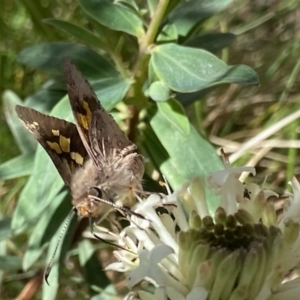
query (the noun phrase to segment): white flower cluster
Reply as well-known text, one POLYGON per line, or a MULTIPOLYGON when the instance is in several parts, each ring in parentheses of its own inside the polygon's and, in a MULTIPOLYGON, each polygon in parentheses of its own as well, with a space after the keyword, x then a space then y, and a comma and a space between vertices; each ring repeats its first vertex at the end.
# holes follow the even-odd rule
POLYGON ((287 280, 287 276, 292 271, 297 269, 300 261, 300 185, 296 179, 292 180, 293 192, 286 200, 284 213, 279 219, 273 204, 268 200, 269 196, 277 196, 274 192, 263 189, 255 184, 245 184, 238 180, 242 172, 249 172, 255 175, 255 169, 248 167, 232 168, 227 164, 224 170, 216 172, 206 178, 206 185, 212 189, 219 198, 218 208, 211 214, 208 209, 203 182, 197 178, 183 185, 181 189, 173 193, 169 191, 167 195, 153 194, 136 205, 134 211, 145 218, 132 217, 131 225, 120 233, 120 245, 129 250, 115 250, 117 261, 105 268, 127 273, 127 286, 132 290, 125 299, 218 300, 264 300, 299 299, 300 289, 300 280, 297 276, 293 279, 287 280))

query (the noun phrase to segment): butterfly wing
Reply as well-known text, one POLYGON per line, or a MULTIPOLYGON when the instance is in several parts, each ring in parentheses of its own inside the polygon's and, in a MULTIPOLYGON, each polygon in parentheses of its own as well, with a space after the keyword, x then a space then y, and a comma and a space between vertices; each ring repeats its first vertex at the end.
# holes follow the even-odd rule
POLYGON ((17 105, 16 108, 16 112, 26 128, 31 132, 46 151, 51 158, 66 185, 70 186, 72 177, 78 168, 82 167, 84 163, 88 158, 87 152, 80 138, 76 125, 61 119, 43 114, 33 109, 17 105))
POLYGON ((103 163, 112 162, 117 153, 128 147, 136 148, 135 146, 120 129, 110 114, 107 113, 100 103, 90 85, 72 63, 70 60, 66 60, 64 67, 68 93, 71 105, 78 128, 79 133, 88 153, 98 167, 102 168, 103 163))

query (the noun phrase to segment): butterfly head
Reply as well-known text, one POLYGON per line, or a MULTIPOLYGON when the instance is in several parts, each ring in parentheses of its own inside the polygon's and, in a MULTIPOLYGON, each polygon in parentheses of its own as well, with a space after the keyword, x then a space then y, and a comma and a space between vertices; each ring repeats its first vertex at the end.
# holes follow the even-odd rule
POLYGON ((89 191, 83 195, 78 199, 73 199, 73 203, 76 209, 77 213, 80 217, 86 217, 97 218, 100 216, 102 217, 108 215, 112 210, 116 209, 121 211, 125 210, 122 208, 126 207, 129 208, 133 206, 136 202, 135 196, 132 188, 127 187, 126 189, 124 188, 121 189, 116 186, 115 187, 108 185, 103 184, 100 186, 96 186, 89 188, 89 191))

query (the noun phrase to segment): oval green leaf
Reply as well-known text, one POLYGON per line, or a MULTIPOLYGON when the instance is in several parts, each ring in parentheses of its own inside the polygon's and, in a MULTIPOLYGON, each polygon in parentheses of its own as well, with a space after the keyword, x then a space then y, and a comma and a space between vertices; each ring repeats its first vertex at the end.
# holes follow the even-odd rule
POLYGON ((97 47, 101 47, 103 46, 100 39, 95 36, 94 34, 87 30, 74 24, 62 20, 54 19, 46 19, 42 21, 47 24, 51 25, 68 34, 89 45, 97 47))
POLYGON ((73 62, 81 71, 85 76, 90 77, 94 76, 104 78, 118 76, 118 73, 110 62, 92 50, 82 45, 64 42, 54 42, 50 43, 45 43, 24 49, 18 56, 18 61, 31 67, 48 71, 59 73, 61 73, 63 64, 66 58, 70 58, 73 62))
POLYGON ((142 20, 134 13, 125 7, 120 5, 116 2, 111 1, 107 0, 78 0, 79 3, 84 12, 101 24, 110 28, 117 31, 121 31, 139 37, 144 33, 142 20))
POLYGON ((195 36, 187 41, 185 45, 189 47, 200 48, 211 52, 215 52, 229 46, 236 39, 236 35, 235 35, 231 33, 207 33, 209 34, 204 34, 199 36, 195 36))
MULTIPOLYGON (((146 130, 146 137, 144 141, 147 151, 154 161, 159 167, 162 173, 166 176, 167 180, 174 189, 179 188, 186 180, 190 180, 197 175, 203 178, 212 172, 223 168, 219 158, 214 148, 204 139, 199 135, 192 125, 190 125, 190 133, 188 136, 184 135, 166 120, 158 110, 152 117, 150 123, 153 130, 154 131, 146 130)), ((218 202, 215 196, 208 189, 206 192, 210 210, 213 211, 216 207, 218 202)))
POLYGON ((3 240, 8 238, 12 236, 13 234, 13 230, 11 228, 11 218, 5 218, 0 220, 0 242, 4 241, 3 240))
POLYGON ((169 22, 175 25, 177 29, 179 35, 185 36, 192 30, 194 26, 222 10, 232 2, 232 0, 191 0, 189 1, 182 1, 175 9, 171 11, 168 17, 169 22))
POLYGON ((188 119, 183 108, 180 103, 173 99, 168 100, 170 101, 157 103, 158 109, 160 113, 168 123, 179 131, 180 131, 182 135, 184 135, 188 136, 190 133, 190 124, 188 119))
POLYGON ((91 84, 98 98, 105 109, 109 111, 110 110, 119 102, 124 99, 125 96, 128 90, 132 83, 128 80, 118 77, 113 77, 115 78, 108 78, 95 81, 91 81, 91 84))
POLYGON ((7 180, 29 175, 32 173, 33 167, 34 156, 32 153, 28 153, 16 157, 0 165, 0 179, 3 180, 7 180))
POLYGON ((172 25, 168 24, 164 26, 157 38, 157 41, 162 42, 176 42, 178 38, 177 30, 175 25, 171 24, 172 25))
POLYGON ((4 256, 0 255, 0 270, 17 270, 21 269, 22 263, 22 259, 16 256, 4 256))
POLYGON ((29 107, 31 107, 41 112, 46 113, 47 113, 52 110, 54 106, 58 103, 58 101, 64 97, 66 93, 64 89, 65 89, 64 85, 57 86, 56 88, 52 87, 52 84, 55 79, 52 78, 47 81, 40 90, 37 91, 33 94, 28 96, 25 100, 22 105, 29 107))
POLYGON ((215 85, 226 83, 255 84, 259 83, 256 72, 249 67, 242 65, 228 66, 214 55, 204 50, 181 46, 174 44, 165 44, 154 48, 151 55, 151 63, 157 76, 171 89, 183 93, 195 92, 215 85))
MULTIPOLYGON (((93 245, 89 240, 85 239, 79 243, 78 248, 79 259, 80 265, 85 270, 84 275, 85 273, 85 281, 88 286, 92 286, 102 290, 106 288, 110 283, 110 282, 105 273, 99 262, 98 256, 93 245)), ((97 293, 91 290, 91 294, 94 295, 97 293)))

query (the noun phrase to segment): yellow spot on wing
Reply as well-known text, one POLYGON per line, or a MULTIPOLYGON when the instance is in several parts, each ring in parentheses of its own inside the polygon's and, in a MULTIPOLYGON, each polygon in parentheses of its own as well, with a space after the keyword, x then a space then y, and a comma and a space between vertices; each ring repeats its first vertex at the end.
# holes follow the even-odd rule
POLYGON ((77 164, 81 165, 83 164, 83 160, 84 160, 82 156, 78 153, 74 152, 72 152, 71 151, 70 156, 77 164))
POLYGON ((88 130, 89 126, 89 119, 87 118, 88 117, 79 113, 77 113, 78 123, 86 130, 88 130))
POLYGON ((91 116, 92 114, 87 101, 83 101, 83 106, 86 111, 86 115, 89 120, 91 119, 91 116))
POLYGON ((56 152, 56 153, 61 154, 62 152, 59 145, 57 144, 59 143, 54 142, 50 142, 48 141, 46 142, 49 147, 50 148, 56 152))
POLYGON ((39 126, 39 124, 37 122, 29 123, 26 122, 26 126, 27 125, 29 129, 34 130, 38 128, 39 126))
POLYGON ((59 144, 63 152, 70 152, 70 138, 67 138, 61 135, 59 137, 59 144))
POLYGON ((52 134, 55 136, 59 136, 60 132, 59 134, 59 130, 52 130, 52 134))
POLYGON ((86 130, 90 129, 89 128, 89 125, 91 121, 92 114, 87 101, 82 101, 83 108, 85 109, 86 113, 85 115, 78 113, 77 114, 78 121, 81 126, 86 130))

